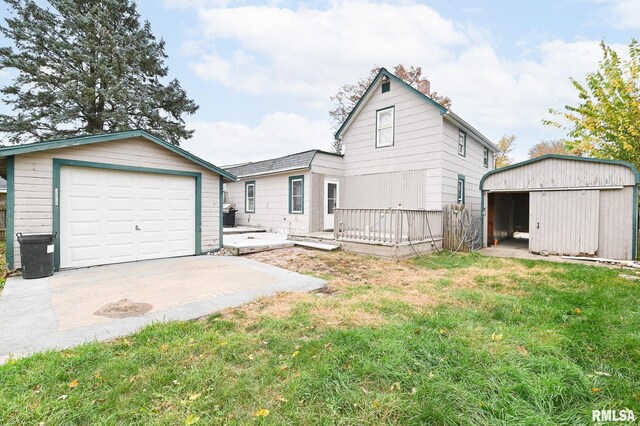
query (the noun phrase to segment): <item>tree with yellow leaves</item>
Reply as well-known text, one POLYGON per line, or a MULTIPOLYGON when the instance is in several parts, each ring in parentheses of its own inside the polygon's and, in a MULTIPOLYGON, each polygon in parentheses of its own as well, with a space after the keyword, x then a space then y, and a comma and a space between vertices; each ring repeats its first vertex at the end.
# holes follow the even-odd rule
POLYGON ((495 155, 495 167, 496 169, 504 167, 513 164, 513 158, 509 155, 514 148, 514 144, 517 138, 514 134, 508 136, 504 135, 497 143, 498 151, 495 155))
POLYGON ((576 153, 599 158, 607 158, 627 161, 640 167, 640 47, 635 39, 629 44, 629 60, 624 60, 609 46, 602 42, 603 59, 599 63, 599 70, 586 75, 585 85, 572 78, 571 82, 578 92, 580 103, 576 106, 565 106, 564 112, 550 108, 549 112, 560 118, 562 122, 553 120, 543 120, 544 124, 568 130, 567 147, 576 153))

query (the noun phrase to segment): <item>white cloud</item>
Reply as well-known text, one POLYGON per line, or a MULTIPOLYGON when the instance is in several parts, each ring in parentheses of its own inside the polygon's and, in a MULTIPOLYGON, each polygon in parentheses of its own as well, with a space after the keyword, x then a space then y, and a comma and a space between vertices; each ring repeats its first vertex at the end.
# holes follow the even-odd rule
POLYGON ((612 23, 614 27, 625 29, 640 29, 640 1, 636 0, 611 0, 610 4, 613 22, 612 23))
POLYGON ((296 114, 280 112, 265 115, 257 126, 252 127, 242 123, 222 122, 193 122, 187 123, 188 128, 195 130, 194 138, 182 143, 183 148, 218 166, 250 161, 256 161, 316 148, 330 150, 331 134, 329 122, 323 121, 313 121, 296 114))
MULTIPOLYGON (((559 108, 577 102, 577 95, 569 81, 570 77, 580 78, 597 67, 601 52, 597 40, 552 40, 522 49, 520 57, 507 58, 498 53, 491 29, 446 19, 431 7, 414 3, 386 4, 355 1, 331 2, 324 9, 307 6, 291 9, 275 5, 259 6, 203 7, 199 9, 201 53, 193 57, 191 68, 200 77, 240 91, 256 95, 274 94, 288 95, 300 105, 315 108, 320 116, 330 108, 329 99, 342 83, 353 82, 367 73, 374 64, 390 67, 400 63, 422 67, 432 83, 432 89, 453 99, 453 109, 495 141, 503 134, 520 134, 521 154, 542 138, 559 138, 563 133, 540 124, 549 107, 559 108)), ((331 139, 331 133, 328 129, 318 139, 331 139)), ((611 0, 625 8, 626 0, 611 0)))
POLYGON ((253 94, 272 93, 290 94, 301 98, 316 97, 327 99, 342 83, 357 79, 375 64, 391 66, 418 57, 433 63, 451 56, 450 48, 468 43, 467 35, 458 29, 453 22, 442 17, 433 9, 423 5, 411 4, 392 5, 354 1, 331 3, 327 10, 302 7, 295 10, 273 6, 249 6, 229 8, 204 8, 199 13, 204 44, 212 43, 217 46, 226 41, 238 46, 230 54, 213 49, 192 63, 192 69, 202 78, 224 84, 253 94))

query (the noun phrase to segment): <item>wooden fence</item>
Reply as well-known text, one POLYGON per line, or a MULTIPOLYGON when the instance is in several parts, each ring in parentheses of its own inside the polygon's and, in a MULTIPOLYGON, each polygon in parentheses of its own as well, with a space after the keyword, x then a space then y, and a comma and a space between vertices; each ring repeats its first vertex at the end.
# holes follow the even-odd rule
POLYGON ((334 215, 334 235, 337 240, 347 240, 391 245, 409 242, 437 241, 443 239, 443 213, 439 210, 385 209, 359 209, 337 208, 334 215))
POLYGON ((468 251, 472 246, 475 236, 476 231, 474 227, 474 220, 471 213, 471 209, 467 208, 465 204, 452 204, 444 206, 443 222, 443 248, 454 251, 468 251))

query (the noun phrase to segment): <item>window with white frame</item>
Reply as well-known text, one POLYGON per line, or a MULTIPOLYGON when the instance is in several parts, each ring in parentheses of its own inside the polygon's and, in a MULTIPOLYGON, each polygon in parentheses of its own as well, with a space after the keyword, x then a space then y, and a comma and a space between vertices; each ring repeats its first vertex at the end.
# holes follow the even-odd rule
POLYGON ((484 167, 487 168, 489 167, 489 149, 485 147, 484 150, 484 167))
POLYGON ((294 214, 302 214, 304 211, 304 176, 293 176, 289 178, 289 213, 294 214))
POLYGON ((458 150, 458 154, 462 156, 466 156, 466 136, 467 136, 465 132, 461 130, 459 130, 458 150))
POLYGON ((376 147, 383 147, 392 146, 394 143, 394 107, 390 107, 377 111, 376 116, 376 126, 377 130, 376 135, 376 147))
POLYGON ((461 175, 458 176, 457 191, 457 203, 460 204, 464 204, 465 200, 465 177, 461 175))
POLYGON ((245 213, 255 213, 255 181, 249 181, 251 182, 246 182, 245 187, 245 213))

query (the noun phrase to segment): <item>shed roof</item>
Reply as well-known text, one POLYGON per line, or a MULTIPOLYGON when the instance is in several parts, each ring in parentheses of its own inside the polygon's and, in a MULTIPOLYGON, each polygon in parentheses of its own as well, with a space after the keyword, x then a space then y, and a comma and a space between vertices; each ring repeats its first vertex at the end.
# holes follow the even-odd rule
POLYGON ((233 174, 206 161, 177 146, 171 144, 148 133, 143 130, 132 130, 130 131, 118 132, 76 137, 58 140, 47 141, 4 147, 0 147, 0 158, 16 155, 61 148, 113 141, 134 138, 142 138, 157 144, 201 166, 232 181, 237 180, 233 174))
POLYGON ((484 182, 491 176, 511 170, 546 160, 552 159, 590 163, 619 165, 628 168, 633 173, 636 185, 640 184, 640 173, 634 165, 628 162, 619 160, 594 158, 575 156, 571 156, 555 154, 547 154, 539 157, 527 160, 501 168, 490 171, 481 178, 479 186, 481 191, 484 190, 484 182))
POLYGON ((310 168, 313 160, 317 153, 322 153, 332 155, 341 156, 340 154, 332 153, 316 149, 306 151, 270 159, 255 162, 251 162, 235 165, 222 166, 224 169, 238 177, 245 177, 261 175, 310 168))
POLYGON ((417 95, 426 102, 436 108, 444 118, 458 125, 469 133, 474 135, 480 142, 483 145, 493 152, 498 152, 498 147, 486 137, 476 129, 460 117, 437 102, 427 95, 421 92, 395 75, 384 68, 381 68, 378 74, 373 80, 365 92, 360 98, 343 123, 333 136, 337 139, 341 138, 354 117, 355 117, 369 97, 373 90, 380 82, 384 76, 405 87, 417 95))

